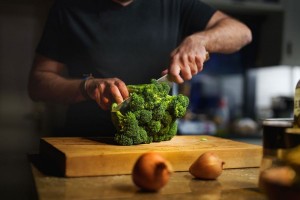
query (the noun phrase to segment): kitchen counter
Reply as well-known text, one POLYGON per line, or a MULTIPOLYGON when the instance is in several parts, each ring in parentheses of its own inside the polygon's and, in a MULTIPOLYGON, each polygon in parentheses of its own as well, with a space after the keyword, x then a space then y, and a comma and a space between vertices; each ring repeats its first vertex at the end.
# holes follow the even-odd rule
POLYGON ((69 178, 47 175, 42 172, 36 166, 32 164, 32 171, 38 197, 41 200, 56 199, 54 200, 81 199, 133 199, 141 199, 145 200, 150 199, 187 199, 232 200, 240 200, 238 199, 247 200, 253 199, 258 200, 267 200, 266 196, 259 191, 258 186, 258 180, 259 168, 231 169, 226 169, 218 179, 213 181, 204 181, 195 179, 187 172, 177 172, 173 173, 167 185, 158 192, 156 193, 149 193, 141 192, 133 183, 130 175, 121 175, 105 176, 89 177, 69 178))

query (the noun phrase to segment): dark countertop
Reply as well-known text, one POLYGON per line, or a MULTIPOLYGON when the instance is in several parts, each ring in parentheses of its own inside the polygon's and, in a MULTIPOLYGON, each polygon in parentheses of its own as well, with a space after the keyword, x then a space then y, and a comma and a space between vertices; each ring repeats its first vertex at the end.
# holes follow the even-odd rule
POLYGON ((158 192, 156 193, 145 193, 140 191, 133 183, 130 175, 101 176, 93 177, 68 178, 45 175, 34 166, 36 165, 32 165, 32 171, 35 183, 38 198, 42 200, 55 199, 55 200, 80 199, 141 199, 145 200, 150 199, 191 199, 228 200, 248 200, 252 199, 259 200, 267 200, 266 196, 259 191, 258 186, 258 182, 259 168, 231 169, 226 169, 218 179, 213 181, 204 181, 195 179, 187 172, 177 172, 173 173, 167 185, 158 192))

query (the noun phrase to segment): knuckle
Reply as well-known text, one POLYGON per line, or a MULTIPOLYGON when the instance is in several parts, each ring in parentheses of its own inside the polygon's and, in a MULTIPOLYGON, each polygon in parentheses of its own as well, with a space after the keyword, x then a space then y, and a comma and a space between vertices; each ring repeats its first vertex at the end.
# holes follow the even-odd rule
POLYGON ((171 58, 172 61, 174 62, 178 60, 179 60, 180 56, 177 52, 176 54, 174 54, 171 58))
POLYGON ((188 60, 191 62, 193 62, 194 61, 196 56, 192 54, 189 54, 188 56, 188 60))
POLYGON ((194 69, 191 69, 191 74, 194 75, 198 73, 198 70, 194 69))

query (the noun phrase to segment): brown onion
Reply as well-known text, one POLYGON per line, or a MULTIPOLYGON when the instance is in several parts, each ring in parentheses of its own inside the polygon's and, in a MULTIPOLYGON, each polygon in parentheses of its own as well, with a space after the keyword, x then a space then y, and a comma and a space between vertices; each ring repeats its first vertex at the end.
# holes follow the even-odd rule
POLYGON ((148 152, 141 155, 136 162, 133 168, 132 175, 132 179, 136 186, 140 187, 142 190, 155 192, 159 190, 166 185, 169 180, 169 179, 171 172, 171 166, 168 161, 159 154, 154 152, 148 152))
POLYGON ((190 166, 189 171, 193 176, 200 179, 204 179, 211 180, 215 179, 220 176, 223 170, 223 165, 225 164, 215 153, 211 152, 206 152, 197 158, 197 160, 190 166))

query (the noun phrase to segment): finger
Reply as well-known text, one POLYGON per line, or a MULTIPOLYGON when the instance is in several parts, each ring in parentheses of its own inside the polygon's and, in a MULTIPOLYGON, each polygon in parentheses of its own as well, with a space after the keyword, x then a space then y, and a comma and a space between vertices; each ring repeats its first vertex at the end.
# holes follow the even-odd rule
POLYGON ((181 78, 184 80, 190 80, 192 78, 192 74, 190 68, 190 66, 186 66, 182 68, 180 72, 181 78))
POLYGON ((94 94, 95 100, 97 104, 101 107, 100 93, 101 92, 97 89, 99 88, 96 88, 94 94))
POLYGON ((198 69, 197 73, 202 71, 203 69, 203 63, 201 58, 198 54, 195 58, 195 62, 197 67, 197 71, 198 69))
POLYGON ((102 109, 107 110, 110 108, 111 104, 111 99, 110 101, 111 97, 109 95, 105 94, 103 94, 101 98, 101 105, 102 109))
MULTIPOLYGON (((188 55, 188 65, 190 69, 190 72, 192 76, 198 73, 198 69, 196 61, 196 55, 192 54, 190 55, 188 55)), ((191 76, 190 78, 192 78, 191 76)))
POLYGON ((181 69, 180 73, 182 78, 185 80, 190 80, 192 77, 191 68, 193 68, 193 64, 189 62, 189 56, 187 55, 183 55, 181 58, 181 69))
POLYGON ((117 87, 119 91, 119 92, 122 97, 122 101, 127 98, 129 97, 129 92, 125 83, 122 81, 118 79, 115 81, 116 88, 117 87))
POLYGON ((107 96, 105 92, 105 84, 102 82, 98 82, 96 86, 98 86, 95 89, 94 94, 95 100, 100 107, 100 108, 104 110, 108 110, 110 108, 108 107, 109 99, 105 96, 107 96))
POLYGON ((97 89, 98 93, 97 101, 96 101, 100 107, 104 110, 108 110, 109 109, 108 102, 109 104, 109 100, 106 96, 105 91, 105 85, 103 84, 99 84, 97 89))
POLYGON ((114 100, 117 104, 121 103, 124 100, 122 95, 119 89, 116 85, 110 85, 110 88, 109 88, 112 99, 109 100, 113 101, 114 100))
POLYGON ((173 58, 172 60, 168 71, 170 76, 171 76, 171 80, 177 83, 182 83, 185 81, 181 78, 180 73, 181 69, 179 64, 181 63, 177 61, 178 60, 173 58))
POLYGON ((178 48, 176 48, 171 52, 170 56, 173 57, 178 53, 178 48))
POLYGON ((99 96, 98 96, 96 101, 99 107, 104 110, 108 110, 109 108, 107 101, 108 100, 99 93, 101 92, 98 92, 99 96))
POLYGON ((171 76, 171 80, 176 83, 183 83, 184 81, 180 75, 180 67, 177 65, 175 65, 171 67, 173 69, 168 71, 170 71, 169 74, 171 76))
POLYGON ((92 99, 96 101, 96 102, 100 107, 101 102, 100 98, 101 94, 101 91, 99 89, 99 83, 95 80, 90 81, 92 82, 88 82, 89 84, 87 86, 87 92, 88 94, 92 99))

